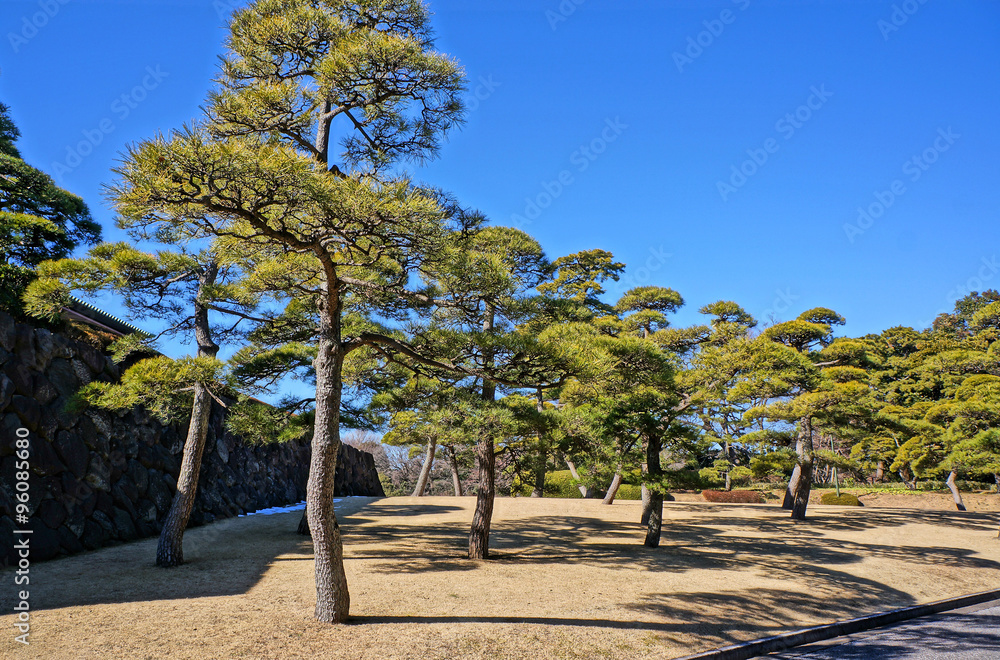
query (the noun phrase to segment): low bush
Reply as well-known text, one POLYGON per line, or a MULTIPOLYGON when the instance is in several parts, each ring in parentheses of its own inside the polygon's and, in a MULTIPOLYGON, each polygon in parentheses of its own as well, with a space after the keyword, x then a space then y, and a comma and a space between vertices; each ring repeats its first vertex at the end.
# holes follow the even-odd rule
POLYGON ((747 503, 762 504, 766 501, 764 496, 760 491, 742 490, 723 491, 709 490, 703 490, 702 495, 706 501, 724 503, 747 503))
POLYGON ((711 484, 704 484, 699 475, 698 471, 687 469, 682 469, 678 470, 664 470, 663 482, 668 488, 682 490, 699 490, 711 484))
POLYGON ((708 486, 721 486, 724 482, 724 478, 718 469, 713 467, 706 467, 698 471, 698 476, 701 484, 708 486))
POLYGON ((857 506, 863 506, 857 496, 847 493, 843 493, 838 497, 835 492, 823 493, 820 499, 820 503, 826 505, 857 506))
POLYGON ((641 500, 641 486, 629 484, 621 484, 616 495, 616 499, 623 500, 641 500))
MULTIPOLYGON (((569 470, 564 470, 546 473, 543 493, 545 497, 560 498, 583 498, 577 484, 569 470)), ((520 496, 526 497, 530 496, 533 490, 533 484, 521 482, 515 484, 515 492, 520 496)))

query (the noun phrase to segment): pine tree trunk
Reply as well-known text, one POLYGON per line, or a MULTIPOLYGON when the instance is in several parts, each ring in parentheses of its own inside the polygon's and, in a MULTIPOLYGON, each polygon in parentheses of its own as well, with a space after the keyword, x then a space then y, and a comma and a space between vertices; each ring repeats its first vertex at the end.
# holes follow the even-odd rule
POLYGON ((801 467, 797 463, 794 467, 787 486, 782 505, 783 509, 791 510, 793 507, 794 497, 794 493, 798 486, 798 484, 801 474, 801 467))
MULTIPOLYGON (((201 382, 194 385, 194 397, 188 429, 183 450, 181 466, 177 481, 177 489, 158 541, 155 564, 162 567, 173 567, 183 564, 183 535, 188 523, 196 496, 202 458, 206 441, 212 406, 212 398, 208 387, 201 382)), ((217 264, 209 264, 199 276, 199 285, 194 308, 193 322, 199 357, 215 358, 220 348, 213 342, 207 307, 200 303, 203 291, 215 283, 218 272, 217 264)))
POLYGON ((544 497, 545 469, 545 458, 544 454, 540 457, 539 464, 535 466, 534 484, 531 497, 538 498, 544 497))
POLYGON ((652 504, 651 493, 646 483, 648 476, 648 463, 644 462, 641 467, 643 482, 641 486, 641 500, 642 510, 640 522, 641 526, 647 526, 652 504))
MULTIPOLYGON (((574 462, 567 457, 564 457, 568 468, 569 469, 574 480, 580 481, 580 478, 575 466, 574 462)), ((584 499, 590 498, 592 494, 590 488, 580 483, 578 487, 584 499)))
POLYGON ((428 482, 436 451, 437 441, 436 437, 432 436, 428 441, 425 458, 418 480, 412 495, 414 497, 423 497, 426 486, 428 482))
POLYGON ((495 451, 493 437, 481 437, 476 448, 479 477, 477 499, 469 540, 469 559, 487 559, 489 555, 489 538, 495 495, 495 451))
POLYGON ((621 472, 621 465, 615 473, 611 483, 602 502, 605 505, 611 505, 614 501, 618 490, 621 484, 622 477, 621 472))
POLYGON ((459 497, 463 496, 463 491, 461 479, 459 471, 456 453, 453 446, 446 446, 449 465, 452 475, 454 494, 455 496, 459 497))
POLYGON ((796 450, 800 467, 800 473, 798 482, 792 492, 793 498, 792 512, 791 517, 797 520, 805 520, 813 473, 813 446, 811 418, 807 417, 800 421, 800 428, 796 445, 796 450))
POLYGON ((885 471, 885 461, 878 461, 874 480, 876 484, 877 483, 881 483, 884 479, 885 471))
POLYGON ((194 399, 188 431, 184 446, 181 466, 177 482, 177 489, 158 541, 155 565, 162 567, 173 567, 183 564, 183 537, 195 500, 201 463, 206 440, 212 400, 207 388, 200 383, 195 385, 194 399))
POLYGON ((316 376, 316 397, 315 420, 309 476, 307 484, 307 518, 313 542, 315 561, 315 578, 317 597, 315 617, 322 622, 337 623, 345 621, 349 614, 350 599, 343 561, 343 551, 341 534, 334 510, 333 498, 338 454, 341 446, 339 420, 342 386, 343 355, 340 345, 339 313, 321 309, 321 330, 317 355, 314 361, 316 376))
MULTIPOLYGON (((487 559, 489 555, 489 537, 495 497, 495 466, 496 460, 494 438, 485 432, 478 440, 476 448, 479 479, 476 505, 469 537, 469 559, 487 559)), ((488 302, 485 307, 485 315, 483 323, 483 333, 492 333, 495 310, 488 302)), ((495 401, 496 385, 484 378, 482 388, 482 399, 487 402, 495 401)), ((486 354, 483 362, 488 365, 492 364, 492 355, 486 354)))
POLYGON ((662 446, 662 442, 659 436, 647 438, 647 468, 649 480, 655 486, 651 489, 646 538, 644 543, 647 547, 656 548, 660 544, 663 511, 662 474, 662 469, 660 461, 660 453, 662 446))
POLYGON ((305 536, 311 536, 309 529, 308 516, 308 502, 307 507, 303 510, 303 514, 299 522, 296 532, 297 534, 305 536))
POLYGON ((956 473, 953 469, 949 474, 946 483, 952 495, 958 511, 965 511, 967 510, 963 502, 961 494, 955 482, 956 477, 956 473))
POLYGON ((730 444, 728 440, 724 444, 725 458, 727 462, 727 467, 725 473, 725 489, 727 492, 732 490, 732 484, 729 464, 730 456, 730 444))
POLYGON ((1000 473, 996 474, 994 474, 994 477, 997 490, 997 494, 1000 495, 1000 473))

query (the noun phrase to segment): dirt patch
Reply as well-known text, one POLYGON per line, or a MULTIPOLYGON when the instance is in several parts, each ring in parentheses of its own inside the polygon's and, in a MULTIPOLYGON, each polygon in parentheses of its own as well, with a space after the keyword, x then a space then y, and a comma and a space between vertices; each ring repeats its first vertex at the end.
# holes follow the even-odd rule
MULTIPOLYGON (((12 615, 0 616, 0 628, 9 632, 0 645, 0 656, 26 658, 372 658, 666 658, 800 627, 981 590, 1000 583, 1000 544, 993 516, 971 513, 815 506, 808 521, 795 523, 777 506, 673 502, 665 506, 664 543, 655 551, 643 547, 638 502, 620 502, 608 508, 593 500, 497 499, 492 535, 493 561, 471 562, 464 557, 474 498, 388 498, 370 502, 346 499, 339 507, 346 544, 346 568, 351 588, 353 622, 332 627, 314 621, 311 544, 294 533, 300 513, 226 520, 186 534, 187 565, 167 570, 154 568, 155 538, 32 566, 32 645, 13 651, 12 615)), ((10 612, 10 587, 3 588, 3 611, 10 612)), ((8 568, 0 577, 9 586, 13 576, 8 568)))

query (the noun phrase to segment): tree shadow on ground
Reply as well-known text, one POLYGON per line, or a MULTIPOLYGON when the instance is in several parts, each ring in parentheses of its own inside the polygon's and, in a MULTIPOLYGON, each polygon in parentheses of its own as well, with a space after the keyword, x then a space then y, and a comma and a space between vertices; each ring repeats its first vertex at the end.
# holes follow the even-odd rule
MULTIPOLYGON (((536 516, 495 523, 491 536, 491 561, 515 564, 595 564, 603 568, 642 569, 659 572, 677 572, 700 568, 742 570, 755 567, 774 576, 785 572, 784 566, 820 565, 831 566, 858 563, 868 556, 918 565, 949 565, 957 568, 1000 569, 1000 562, 976 556, 973 551, 959 548, 895 545, 826 538, 823 532, 859 528, 845 523, 839 516, 817 517, 811 524, 779 519, 762 523, 740 517, 698 516, 665 522, 660 549, 649 549, 642 545, 642 529, 638 524, 577 516, 536 516)), ((445 570, 471 570, 476 564, 465 560, 468 524, 452 521, 428 525, 391 528, 379 525, 376 517, 370 517, 351 532, 351 543, 361 547, 351 557, 387 560, 374 565, 374 570, 391 573, 437 572, 445 570)), ((895 524, 913 523, 912 519, 896 518, 895 524)))
MULTIPOLYGON (((199 598, 244 594, 257 584, 269 567, 277 561, 313 560, 312 541, 295 533, 301 512, 293 512, 250 518, 232 518, 186 530, 184 538, 184 565, 167 569, 154 566, 157 538, 145 539, 53 560, 32 567, 32 610, 42 610, 85 605, 199 598)), ((354 523, 351 513, 378 498, 360 498, 336 505, 338 520, 349 529, 354 523)))

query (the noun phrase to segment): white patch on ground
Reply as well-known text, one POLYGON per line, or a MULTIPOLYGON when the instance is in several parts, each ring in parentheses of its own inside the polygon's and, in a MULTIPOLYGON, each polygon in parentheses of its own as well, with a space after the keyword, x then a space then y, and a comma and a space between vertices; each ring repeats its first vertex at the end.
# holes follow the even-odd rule
MULTIPOLYGON (((257 511, 239 515, 238 517, 246 517, 258 515, 270 515, 301 510, 305 509, 306 503, 307 502, 303 501, 299 503, 280 507, 274 507, 263 509, 257 511)), ((337 504, 345 498, 335 498, 333 503, 337 504)))

